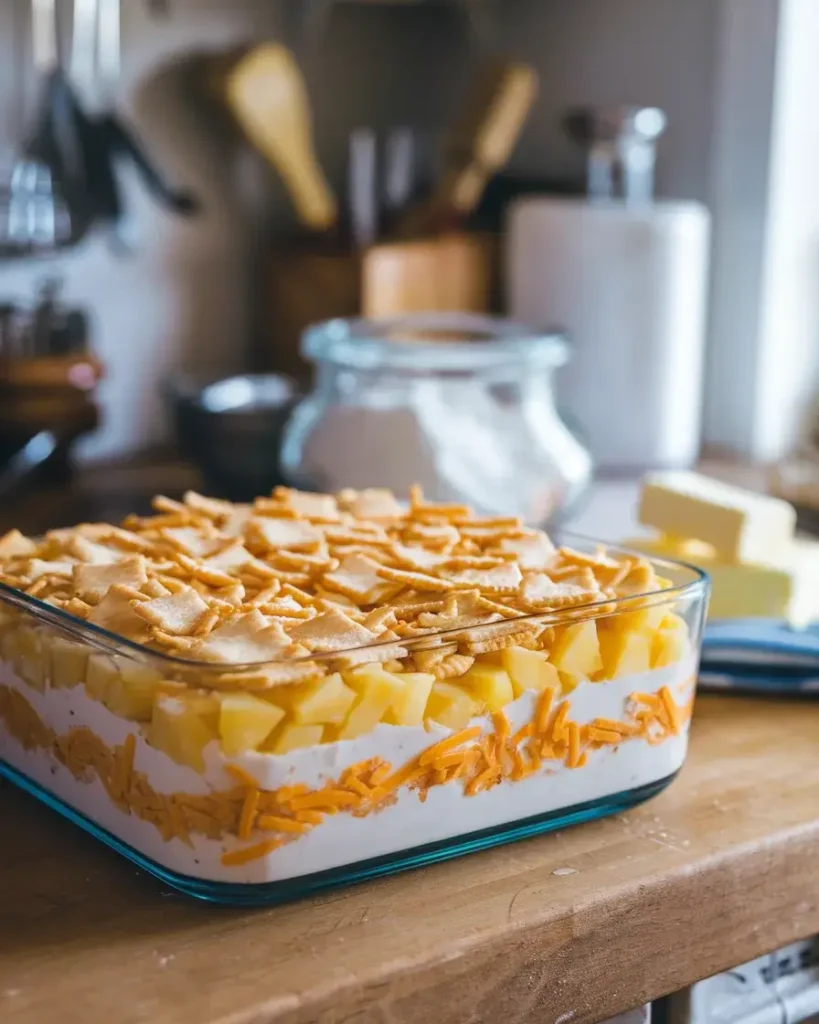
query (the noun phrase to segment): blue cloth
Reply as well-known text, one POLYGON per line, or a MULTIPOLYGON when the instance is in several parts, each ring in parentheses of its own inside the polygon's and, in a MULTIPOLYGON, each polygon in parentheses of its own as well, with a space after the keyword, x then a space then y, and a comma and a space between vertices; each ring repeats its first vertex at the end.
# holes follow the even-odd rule
POLYGON ((722 620, 708 623, 704 634, 699 679, 703 690, 734 690, 780 694, 819 694, 819 623, 798 631, 779 619, 744 619, 740 620, 722 620))

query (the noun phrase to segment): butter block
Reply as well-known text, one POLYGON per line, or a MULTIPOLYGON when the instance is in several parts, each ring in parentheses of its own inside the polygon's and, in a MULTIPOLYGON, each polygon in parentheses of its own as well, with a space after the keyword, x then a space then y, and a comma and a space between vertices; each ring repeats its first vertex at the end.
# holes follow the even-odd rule
POLYGON ((638 516, 640 522, 671 536, 694 539, 711 544, 719 562, 738 563, 777 564, 786 556, 794 537, 796 513, 790 504, 780 499, 758 494, 691 472, 679 471, 650 474, 645 478, 641 493, 638 516))
POLYGON ((623 545, 659 558, 678 559, 699 567, 709 574, 712 587, 708 618, 715 619, 754 617, 767 617, 785 619, 799 629, 819 618, 819 541, 796 538, 789 546, 779 565, 725 563, 714 556, 713 549, 699 542, 661 536, 653 538, 639 538, 627 541, 623 545))

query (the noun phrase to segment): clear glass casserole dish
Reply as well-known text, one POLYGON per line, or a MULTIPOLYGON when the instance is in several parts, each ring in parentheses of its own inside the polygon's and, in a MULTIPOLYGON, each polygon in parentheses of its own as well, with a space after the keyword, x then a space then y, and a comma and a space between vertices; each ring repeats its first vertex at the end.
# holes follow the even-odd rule
MULTIPOLYGON (((584 572, 617 582, 601 600, 567 603, 574 584, 556 584, 565 606, 531 614, 511 614, 503 596, 481 597, 483 614, 460 618, 420 599, 412 607, 425 632, 371 643, 267 661, 228 665, 158 650, 113 633, 8 585, 0 585, 0 772, 168 883, 192 895, 215 901, 257 903, 291 898, 325 887, 416 866, 615 812, 655 794, 672 780, 685 759, 708 588, 706 575, 693 568, 576 541, 559 554, 578 580, 584 572)), ((471 592, 452 588, 444 599, 450 611, 471 592)), ((304 615, 297 630, 319 619, 304 615)), ((410 589, 403 610, 420 591, 410 589)))

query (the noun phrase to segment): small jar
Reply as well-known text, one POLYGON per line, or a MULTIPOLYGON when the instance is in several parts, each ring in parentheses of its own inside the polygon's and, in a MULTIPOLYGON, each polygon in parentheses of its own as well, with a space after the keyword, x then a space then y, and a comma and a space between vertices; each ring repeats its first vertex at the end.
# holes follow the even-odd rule
POLYGON ((412 483, 419 483, 430 500, 469 504, 483 514, 522 515, 531 523, 551 522, 572 508, 591 480, 591 455, 562 421, 555 407, 553 376, 568 359, 568 344, 560 335, 539 333, 500 318, 454 313, 429 313, 384 320, 332 320, 309 328, 302 337, 301 354, 316 366, 315 388, 297 407, 285 431, 282 460, 284 473, 294 485, 331 492, 343 488, 387 487, 404 496, 412 483))

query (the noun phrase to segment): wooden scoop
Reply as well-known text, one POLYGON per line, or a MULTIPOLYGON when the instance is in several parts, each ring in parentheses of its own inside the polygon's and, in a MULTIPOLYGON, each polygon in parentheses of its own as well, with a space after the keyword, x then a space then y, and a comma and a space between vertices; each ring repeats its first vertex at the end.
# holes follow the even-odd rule
POLYGON ((226 73, 223 88, 223 98, 248 139, 279 172, 290 194, 300 220, 314 230, 327 230, 337 221, 337 204, 318 162, 313 145, 309 103, 302 75, 292 54, 281 44, 264 44, 251 49, 236 60, 226 73))

